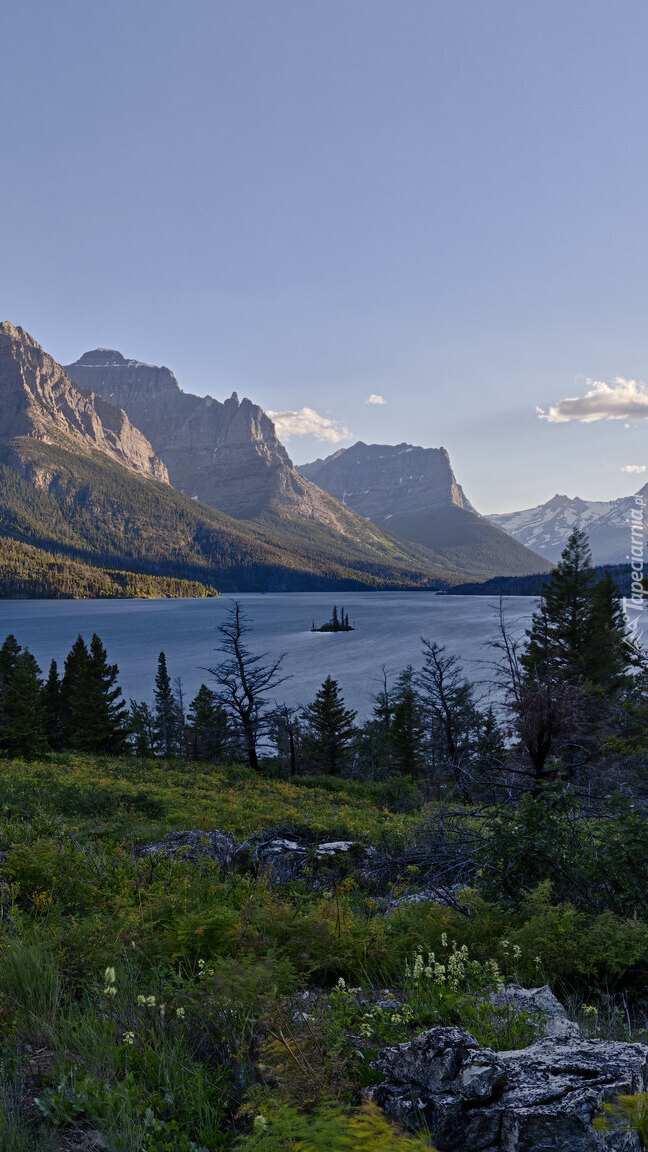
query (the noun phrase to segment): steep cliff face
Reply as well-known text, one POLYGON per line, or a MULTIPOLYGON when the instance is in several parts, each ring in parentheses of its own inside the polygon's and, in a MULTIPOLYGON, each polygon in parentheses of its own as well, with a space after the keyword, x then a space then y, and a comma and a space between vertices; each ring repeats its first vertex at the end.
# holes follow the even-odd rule
POLYGON ((18 441, 22 438, 35 439, 86 454, 97 450, 132 471, 168 483, 167 468, 158 458, 146 437, 135 427, 122 409, 73 383, 62 367, 53 360, 29 334, 7 322, 0 324, 0 441, 18 441))
POLYGON ((235 393, 224 402, 183 392, 170 369, 127 359, 117 351, 97 348, 66 367, 72 379, 125 409, 133 423, 143 431, 167 466, 172 485, 189 495, 236 518, 249 519, 258 517, 274 502, 299 514, 316 517, 317 496, 292 466, 289 456, 277 438, 273 423, 260 407, 247 399, 239 400, 235 393))
POLYGON ((340 450, 329 457, 300 467, 299 471, 310 480, 376 523, 382 523, 395 515, 417 513, 450 505, 474 511, 456 480, 445 448, 423 448, 403 443, 398 445, 369 445, 359 442, 349 448, 340 450))
POLYGON ((471 570, 477 579, 488 579, 492 575, 524 575, 548 570, 547 562, 478 514, 466 497, 454 476, 447 451, 443 448, 424 448, 406 444, 390 445, 369 445, 359 442, 328 457, 300 467, 301 473, 342 502, 368 518, 381 529, 402 539, 422 545, 433 554, 437 562, 456 572, 471 570))

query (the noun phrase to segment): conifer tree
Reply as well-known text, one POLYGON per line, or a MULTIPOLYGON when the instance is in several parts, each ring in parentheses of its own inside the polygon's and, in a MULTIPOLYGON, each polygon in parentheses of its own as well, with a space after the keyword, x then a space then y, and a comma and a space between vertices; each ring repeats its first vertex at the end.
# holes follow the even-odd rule
POLYGON ((590 623, 582 655, 582 666, 585 677, 592 683, 607 689, 620 687, 631 666, 639 666, 642 662, 641 657, 627 641, 627 633, 619 590, 609 572, 605 572, 604 576, 594 586, 591 600, 590 623))
POLYGON ((543 586, 542 605, 533 618, 522 663, 527 675, 537 678, 558 677, 564 681, 574 683, 584 674, 583 659, 588 644, 591 621, 594 578, 591 555, 586 533, 576 528, 572 533, 549 582, 543 586))
POLYGON ((43 687, 43 702, 45 713, 45 723, 48 742, 53 749, 62 748, 64 731, 61 683, 58 672, 57 662, 53 658, 51 662, 48 677, 43 687))
POLYGON ((167 667, 165 653, 161 652, 158 659, 158 664, 155 682, 154 705, 154 733, 155 749, 158 755, 166 757, 173 757, 178 755, 180 747, 181 728, 177 705, 167 667))
POLYGON ((88 718, 88 699, 90 675, 89 668, 90 656, 83 637, 79 634, 65 660, 63 676, 61 680, 61 700, 62 742, 64 747, 84 749, 86 726, 88 718))
POLYGON ((33 656, 27 649, 22 650, 14 636, 9 636, 0 650, 0 752, 6 755, 30 757, 44 753, 48 748, 45 729, 46 720, 42 694, 41 672, 33 656))
POLYGON ((476 749, 481 775, 503 768, 506 758, 506 746, 502 732, 497 720, 494 708, 490 705, 482 720, 478 735, 476 749))
POLYGON ((227 711, 214 692, 203 683, 189 708, 187 720, 187 746, 189 754, 193 760, 202 760, 217 764, 227 761, 230 745, 230 735, 227 711))
POLYGON ((129 723, 128 727, 131 737, 131 745, 134 753, 137 757, 146 758, 154 755, 155 739, 154 731, 155 723, 154 713, 148 703, 135 701, 131 699, 130 704, 129 723))
POLYGON ((443 645, 423 639, 424 663, 416 682, 426 725, 430 764, 441 780, 450 776, 455 782, 464 801, 469 799, 469 782, 472 771, 480 718, 473 699, 473 688, 463 675, 457 656, 447 654, 443 645))
POLYGON ((410 665, 402 671, 396 682, 392 697, 391 750, 393 767, 402 773, 415 776, 423 771, 425 764, 425 728, 421 705, 415 684, 414 668, 410 665))
POLYGON ((337 775, 348 761, 350 747, 356 735, 354 724, 357 713, 346 708, 340 693, 338 683, 328 676, 317 693, 314 701, 304 709, 302 716, 307 728, 307 748, 313 763, 323 771, 331 775, 337 775))
POLYGON ((124 751, 126 744, 128 713, 117 678, 120 673, 116 664, 109 664, 106 650, 99 637, 95 632, 90 645, 88 667, 88 688, 87 711, 88 715, 84 746, 87 750, 99 753, 116 755, 124 751))

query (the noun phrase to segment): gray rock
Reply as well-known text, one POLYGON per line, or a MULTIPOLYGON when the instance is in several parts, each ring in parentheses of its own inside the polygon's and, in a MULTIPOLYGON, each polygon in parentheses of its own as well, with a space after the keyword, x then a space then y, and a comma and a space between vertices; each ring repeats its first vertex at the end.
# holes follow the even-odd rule
POLYGON ((138 847, 135 851, 136 858, 148 859, 158 857, 166 859, 181 859, 196 862, 204 858, 215 860, 224 868, 229 868, 240 846, 231 834, 218 830, 206 831, 188 830, 169 834, 160 841, 138 847))
POLYGON ((514 984, 504 986, 500 991, 491 994, 489 998, 491 1005, 498 1007, 510 1007, 517 1011, 524 1012, 537 1021, 539 1038, 546 1037, 556 1039, 577 1039, 581 1036, 578 1024, 568 1019, 565 1010, 547 985, 541 987, 528 989, 514 984))
MULTIPOLYGON (((373 1066, 386 1077, 383 1083, 369 1090, 369 1094, 391 1117, 412 1131, 424 1123, 430 1128, 439 1152, 608 1152, 639 1152, 641 1146, 637 1134, 618 1131, 597 1133, 591 1124, 603 1101, 612 1101, 619 1095, 646 1091, 648 1084, 648 1049, 645 1045, 570 1038, 543 1039, 522 1050, 496 1053, 480 1046, 471 1034, 459 1028, 435 1027, 409 1043, 382 1050, 373 1066)), ((541 995, 549 1007, 550 999, 541 995)))
POLYGON ((343 874, 355 866, 358 856, 362 857, 365 849, 354 841, 333 841, 320 844, 309 844, 295 838, 278 836, 270 839, 260 839, 254 849, 254 859, 259 870, 265 873, 276 883, 284 883, 306 877, 317 887, 337 874, 343 874))

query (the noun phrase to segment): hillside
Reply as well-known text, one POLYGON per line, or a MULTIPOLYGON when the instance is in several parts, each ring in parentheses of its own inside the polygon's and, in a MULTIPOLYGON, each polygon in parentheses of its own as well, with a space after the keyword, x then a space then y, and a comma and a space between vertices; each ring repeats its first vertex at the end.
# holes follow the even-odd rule
POLYGON ((49 552, 7 537, 0 537, 0 598, 15 599, 186 598, 192 598, 217 595, 216 589, 203 583, 106 568, 76 560, 62 554, 49 552))
POLYGON ((133 474, 99 453, 87 457, 25 436, 0 446, 0 534, 75 559, 103 566, 212 584, 220 590, 286 590, 340 588, 436 587, 446 574, 433 568, 424 552, 378 535, 373 546, 343 540, 322 525, 314 537, 300 520, 287 518, 261 525, 240 523, 161 484, 133 474))

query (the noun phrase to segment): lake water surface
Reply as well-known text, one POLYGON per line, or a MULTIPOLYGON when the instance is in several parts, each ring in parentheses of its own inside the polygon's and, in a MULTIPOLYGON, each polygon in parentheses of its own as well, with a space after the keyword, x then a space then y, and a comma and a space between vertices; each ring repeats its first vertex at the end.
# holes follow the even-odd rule
MULTIPOLYGON (((291 677, 278 689, 278 698, 292 704, 308 703, 328 673, 340 682, 347 704, 366 716, 381 682, 383 664, 391 678, 409 663, 420 665, 421 636, 445 645, 461 659, 466 675, 478 685, 478 694, 487 690, 495 654, 489 646, 498 633, 498 598, 447 596, 424 592, 291 593, 287 594, 242 594, 236 597, 243 604, 253 630, 249 637, 250 649, 276 656, 285 651, 284 672, 291 677), (325 634, 309 632, 312 620, 319 624, 329 618, 335 600, 347 610, 356 630, 349 633, 325 634)), ((190 700, 202 681, 210 683, 206 668, 219 661, 217 628, 233 601, 229 595, 218 599, 172 600, 0 601, 0 643, 10 631, 32 651, 45 673, 53 657, 60 665, 79 632, 88 640, 96 631, 106 645, 110 661, 118 663, 124 696, 151 700, 158 653, 164 649, 171 677, 181 676, 186 697, 190 700)), ((505 597, 507 619, 517 631, 524 631, 537 602, 534 597, 505 597)))

